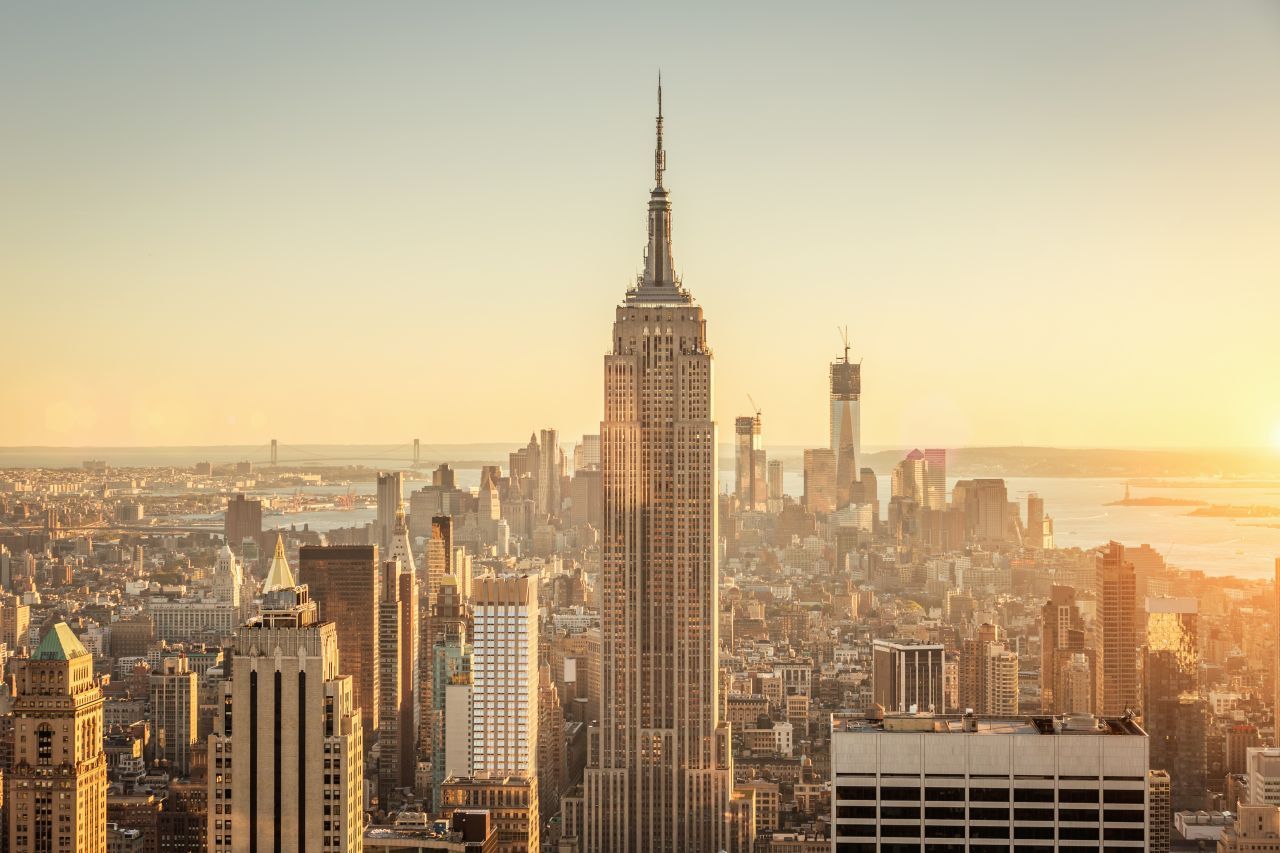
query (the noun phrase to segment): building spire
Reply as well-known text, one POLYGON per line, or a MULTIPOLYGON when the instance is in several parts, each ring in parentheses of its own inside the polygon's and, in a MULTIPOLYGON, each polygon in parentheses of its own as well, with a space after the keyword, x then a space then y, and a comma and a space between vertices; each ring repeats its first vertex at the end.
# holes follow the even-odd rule
POLYGON ((662 93, 661 72, 659 71, 658 78, 657 95, 658 111, 656 119, 655 177, 656 188, 663 188, 663 175, 666 166, 663 142, 663 126, 662 93))
POLYGON ((676 275, 671 246, 671 205, 668 191, 663 184, 666 166, 661 76, 659 72, 657 92, 658 112, 656 119, 656 141, 654 158, 655 182, 649 204, 648 229, 648 245, 646 250, 644 271, 639 278, 635 289, 629 292, 628 300, 665 301, 689 301, 688 294, 684 292, 676 275))

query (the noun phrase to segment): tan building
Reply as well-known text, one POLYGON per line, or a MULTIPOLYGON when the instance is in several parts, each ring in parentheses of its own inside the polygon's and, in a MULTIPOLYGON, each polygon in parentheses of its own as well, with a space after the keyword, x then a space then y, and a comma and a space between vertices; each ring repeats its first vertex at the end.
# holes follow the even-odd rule
POLYGON ((977 638, 963 641, 959 690, 960 708, 984 715, 1010 715, 1018 713, 1018 692, 1019 662, 1017 654, 1006 646, 1004 630, 988 623, 979 626, 977 638))
POLYGON ((198 735, 199 681, 197 674, 190 669, 185 655, 164 658, 159 669, 149 676, 149 682, 156 757, 169 763, 173 775, 186 777, 190 772, 198 735))
POLYGON ((480 778, 454 776, 445 781, 441 787, 442 817, 448 821, 455 811, 482 809, 489 811, 495 825, 498 841, 495 853, 537 853, 540 849, 540 831, 537 808, 537 780, 520 777, 502 777, 480 778))
POLYGON ((223 700, 208 743, 208 796, 207 849, 212 853, 237 853, 254 850, 293 853, 328 851, 361 851, 363 842, 363 741, 352 677, 340 671, 337 625, 321 620, 305 586, 294 586, 287 569, 278 574, 274 567, 263 595, 261 616, 236 629, 230 679, 223 683, 223 700))
POLYGON ((419 599, 415 574, 398 559, 383 561, 379 613, 379 670, 381 707, 379 717, 379 804, 385 810, 392 800, 394 790, 414 787, 417 761, 417 739, 419 724, 419 599))
POLYGON ((21 648, 27 646, 30 623, 30 605, 23 604, 18 596, 4 593, 0 598, 0 643, 5 643, 9 655, 16 655, 21 648))
POLYGON ((299 583, 308 587, 312 599, 319 607, 319 617, 336 625, 343 673, 351 675, 355 686, 355 702, 360 711, 364 732, 372 742, 378 728, 379 716, 379 677, 378 610, 380 599, 380 578, 377 556, 379 550, 372 545, 349 546, 302 546, 299 552, 299 583))
POLYGON ((703 312, 676 276, 671 243, 671 205, 664 178, 660 90, 654 186, 649 204, 649 239, 644 272, 616 310, 609 354, 605 356, 604 413, 601 430, 604 513, 601 572, 602 702, 599 724, 589 731, 585 794, 585 851, 670 851, 712 853, 728 847, 733 776, 729 726, 720 719, 716 426, 712 418, 712 361, 703 312))
POLYGON ((1280 850, 1280 808, 1272 805, 1242 805, 1236 815, 1234 826, 1225 828, 1219 837, 1216 853, 1273 853, 1280 850))
POLYGON ((107 846, 107 773, 103 742, 103 695, 93 673, 92 657, 66 624, 59 622, 49 630, 30 659, 13 661, 16 694, 13 706, 13 766, 6 776, 4 804, 8 819, 8 850, 14 853, 103 853, 107 846))
POLYGON ((1135 571, 1132 563, 1126 560, 1124 546, 1113 541, 1096 555, 1098 606, 1096 633, 1096 713, 1105 716, 1121 716, 1127 709, 1140 707, 1138 646, 1141 637, 1138 626, 1135 571))

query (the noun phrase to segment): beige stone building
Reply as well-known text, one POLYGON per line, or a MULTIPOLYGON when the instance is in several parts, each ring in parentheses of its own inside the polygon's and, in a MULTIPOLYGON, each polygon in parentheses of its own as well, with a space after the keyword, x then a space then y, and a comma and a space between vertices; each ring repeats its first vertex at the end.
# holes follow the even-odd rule
POLYGON ((208 745, 209 782, 207 848, 211 853, 227 853, 258 850, 282 853, 362 850, 363 838, 363 746, 362 729, 351 676, 341 674, 336 625, 321 621, 305 586, 294 586, 290 572, 273 570, 264 589, 261 616, 236 629, 230 679, 223 686, 223 700, 208 745))
POLYGON ((633 851, 713 853, 729 845, 733 775, 729 725, 722 721, 719 688, 716 425, 712 418, 712 359, 703 312, 677 276, 672 255, 670 198, 663 184, 664 162, 660 90, 654 185, 648 207, 649 230, 644 272, 616 310, 609 353, 604 358, 604 416, 601 427, 604 522, 602 532, 600 722, 589 731, 583 850, 616 853, 633 851))
POLYGON ((31 658, 12 662, 17 691, 14 701, 14 751, 12 771, 5 778, 5 807, 8 813, 8 850, 14 853, 61 853, 105 853, 107 846, 106 813, 107 781, 106 760, 103 748, 103 696, 93 673, 92 657, 65 623, 57 623, 44 637, 31 658))

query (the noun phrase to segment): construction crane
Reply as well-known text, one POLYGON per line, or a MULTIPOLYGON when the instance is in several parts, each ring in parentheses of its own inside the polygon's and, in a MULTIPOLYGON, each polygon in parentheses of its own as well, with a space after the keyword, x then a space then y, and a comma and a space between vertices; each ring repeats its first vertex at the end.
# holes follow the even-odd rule
POLYGON ((750 394, 747 394, 749 402, 754 413, 756 418, 758 419, 762 413, 762 410, 759 408, 750 394))
POLYGON ((849 354, 850 346, 849 344, 848 329, 847 325, 842 327, 836 327, 839 333, 843 344, 843 362, 848 365, 849 362, 849 354))

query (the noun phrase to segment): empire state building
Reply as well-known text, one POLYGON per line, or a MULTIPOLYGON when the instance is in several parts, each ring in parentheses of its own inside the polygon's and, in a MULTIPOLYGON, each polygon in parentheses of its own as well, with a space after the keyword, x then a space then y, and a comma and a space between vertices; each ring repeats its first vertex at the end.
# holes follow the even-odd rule
POLYGON ((644 271, 616 309, 611 353, 605 356, 605 395, 601 439, 604 501, 602 583, 601 716, 590 734, 584 805, 583 850, 587 853, 714 853, 729 846, 729 809, 733 781, 729 726, 719 718, 716 426, 711 417, 712 360, 702 311, 675 274, 671 245, 671 204, 663 180, 665 167, 661 89, 659 85, 654 188, 648 205, 648 242, 644 271))

